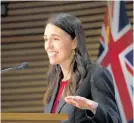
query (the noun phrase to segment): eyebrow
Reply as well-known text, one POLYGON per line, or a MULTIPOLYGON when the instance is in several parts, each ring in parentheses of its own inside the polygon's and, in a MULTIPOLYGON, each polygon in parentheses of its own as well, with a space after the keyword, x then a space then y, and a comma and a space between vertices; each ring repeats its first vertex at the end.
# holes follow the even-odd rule
MULTIPOLYGON (((61 38, 60 36, 56 34, 52 34, 51 36, 57 36, 61 38)), ((44 35, 44 38, 48 37, 46 36, 48 35, 44 35)))

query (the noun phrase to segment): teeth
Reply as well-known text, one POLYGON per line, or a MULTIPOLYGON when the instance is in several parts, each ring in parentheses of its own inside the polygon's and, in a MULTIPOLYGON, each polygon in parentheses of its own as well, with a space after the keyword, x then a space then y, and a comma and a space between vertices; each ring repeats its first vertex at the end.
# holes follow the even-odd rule
POLYGON ((51 52, 47 54, 49 55, 47 56, 51 57, 56 55, 58 53, 54 52, 51 52))

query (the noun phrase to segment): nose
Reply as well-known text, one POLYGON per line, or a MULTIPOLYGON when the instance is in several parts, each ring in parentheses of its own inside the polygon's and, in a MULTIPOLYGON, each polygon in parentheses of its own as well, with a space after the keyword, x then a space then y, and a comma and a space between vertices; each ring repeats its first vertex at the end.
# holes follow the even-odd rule
POLYGON ((51 40, 49 40, 45 42, 45 47, 46 51, 48 49, 53 49, 54 45, 53 47, 53 44, 51 40))

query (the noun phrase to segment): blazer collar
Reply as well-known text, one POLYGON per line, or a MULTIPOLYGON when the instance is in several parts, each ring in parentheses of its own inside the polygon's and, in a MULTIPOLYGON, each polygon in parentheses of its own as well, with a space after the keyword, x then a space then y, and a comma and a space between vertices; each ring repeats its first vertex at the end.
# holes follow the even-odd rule
POLYGON ((60 101, 57 108, 56 112, 59 113, 60 112, 62 108, 66 103, 62 97, 61 96, 60 101))
POLYGON ((58 91, 59 83, 60 82, 58 82, 55 87, 50 101, 48 107, 49 107, 51 108, 48 108, 48 112, 51 113, 51 112, 54 102, 55 99, 58 91))
MULTIPOLYGON (((66 104, 65 100, 61 97, 59 101, 59 102, 56 112, 59 113, 64 105, 66 104)), ((79 84, 78 85, 76 89, 76 94, 77 92, 77 91, 81 83, 79 84)), ((57 90, 58 92, 58 87, 57 90)), ((55 96, 56 98, 56 93, 55 96)), ((54 101, 54 100, 53 99, 53 101, 54 101)))

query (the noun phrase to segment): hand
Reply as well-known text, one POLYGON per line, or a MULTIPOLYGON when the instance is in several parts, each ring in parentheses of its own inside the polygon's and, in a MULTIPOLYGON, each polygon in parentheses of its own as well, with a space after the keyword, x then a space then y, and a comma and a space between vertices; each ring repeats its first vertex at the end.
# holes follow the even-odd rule
POLYGON ((91 110, 95 115, 96 111, 96 110, 98 106, 98 103, 94 101, 90 100, 80 96, 68 96, 64 98, 66 99, 65 100, 67 103, 77 107, 81 109, 91 110))

